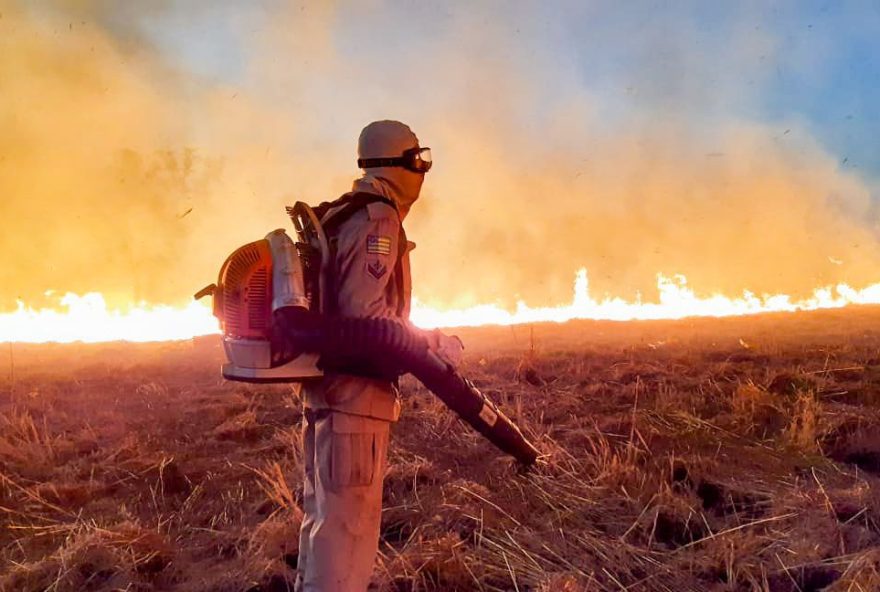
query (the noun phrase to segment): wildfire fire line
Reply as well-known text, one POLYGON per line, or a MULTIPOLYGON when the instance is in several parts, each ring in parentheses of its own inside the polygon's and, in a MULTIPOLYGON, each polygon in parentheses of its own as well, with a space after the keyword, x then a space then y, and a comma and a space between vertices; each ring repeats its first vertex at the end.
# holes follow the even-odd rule
MULTIPOLYGON (((794 300, 787 294, 759 295, 748 292, 733 298, 718 294, 702 298, 689 288, 685 276, 657 275, 658 302, 631 301, 607 297, 599 301, 590 296, 587 269, 580 269, 576 275, 573 300, 568 306, 530 307, 521 301, 513 312, 489 303, 464 309, 440 310, 427 307, 415 300, 411 317, 415 325, 425 328, 503 325, 542 322, 564 322, 576 319, 611 320, 645 320, 735 316, 773 312, 788 312, 835 308, 860 304, 880 304, 880 282, 858 289, 842 284, 815 289, 810 299, 794 300)), ((59 309, 34 309, 19 300, 17 311, 0 314, 0 342, 49 343, 125 341, 138 342, 177 340, 218 333, 219 327, 208 305, 195 301, 184 307, 175 307, 142 303, 125 310, 109 308, 102 294, 94 292, 83 295, 68 293, 59 299, 59 309)))

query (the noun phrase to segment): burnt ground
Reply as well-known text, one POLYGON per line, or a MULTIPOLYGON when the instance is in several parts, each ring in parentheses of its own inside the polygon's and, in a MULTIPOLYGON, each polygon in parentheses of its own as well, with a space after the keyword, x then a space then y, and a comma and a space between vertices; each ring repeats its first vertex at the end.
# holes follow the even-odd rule
MULTIPOLYGON (((462 370, 516 419, 544 454, 539 468, 525 475, 411 380, 403 381, 405 416, 394 428, 375 588, 388 591, 501 590, 571 592, 584 590, 847 591, 880 590, 880 309, 875 307, 789 315, 635 323, 581 322, 459 331, 468 347, 462 370)), ((151 590, 260 592, 287 590, 297 562, 300 405, 290 388, 225 384, 217 374, 221 355, 215 337, 185 343, 0 346, 0 589, 7 591, 151 590)))

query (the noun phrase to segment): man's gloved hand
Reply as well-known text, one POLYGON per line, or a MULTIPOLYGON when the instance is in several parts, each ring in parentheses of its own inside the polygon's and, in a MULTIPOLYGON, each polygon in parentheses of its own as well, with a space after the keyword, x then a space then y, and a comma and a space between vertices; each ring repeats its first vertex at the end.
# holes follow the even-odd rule
POLYGON ((456 367, 460 364, 464 347, 460 338, 456 336, 449 336, 436 329, 425 334, 428 340, 429 349, 441 359, 452 367, 456 367))

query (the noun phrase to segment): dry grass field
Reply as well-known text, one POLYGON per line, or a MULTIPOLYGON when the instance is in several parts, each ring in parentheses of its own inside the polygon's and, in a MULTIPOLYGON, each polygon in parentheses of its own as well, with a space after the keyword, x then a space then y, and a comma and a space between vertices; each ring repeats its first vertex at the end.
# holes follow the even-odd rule
MULTIPOLYGON (((405 416, 394 428, 375 588, 390 591, 476 590, 481 591, 876 591, 880 583, 880 308, 866 308, 790 315, 632 323, 590 322, 459 331, 467 346, 463 371, 514 417, 545 455, 539 467, 526 475, 471 431, 414 382, 403 380, 405 416)), ((300 405, 289 387, 241 385, 220 381, 217 338, 192 343, 0 346, 0 589, 4 591, 185 591, 274 592, 287 590, 297 561, 300 405)))

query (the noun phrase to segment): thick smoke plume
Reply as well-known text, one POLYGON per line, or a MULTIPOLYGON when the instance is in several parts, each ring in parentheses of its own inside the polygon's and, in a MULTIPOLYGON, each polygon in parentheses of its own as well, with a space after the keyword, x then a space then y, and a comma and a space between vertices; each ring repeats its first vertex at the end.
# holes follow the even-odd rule
POLYGON ((776 70, 804 65, 782 52, 774 33, 751 25, 759 15, 737 14, 723 44, 706 50, 712 35, 682 14, 671 14, 647 24, 600 8, 566 8, 571 14, 548 14, 529 4, 459 8, 374 2, 365 7, 322 3, 244 9, 157 6, 124 9, 117 3, 77 2, 51 5, 0 4, 0 308, 10 308, 17 297, 38 305, 46 290, 107 293, 114 304, 137 301, 181 303, 210 280, 231 249, 286 224, 282 206, 296 199, 320 202, 346 192, 355 170, 354 143, 362 125, 378 117, 404 119, 434 151, 436 163, 407 227, 418 247, 414 255, 415 294, 425 303, 445 307, 487 302, 549 304, 569 302, 575 269, 588 267, 593 293, 653 299, 656 273, 684 274, 698 293, 784 292, 801 295, 819 286, 844 281, 857 287, 880 280, 880 235, 870 180, 844 165, 816 140, 807 122, 796 117, 770 121, 754 115, 755 95, 776 70))

